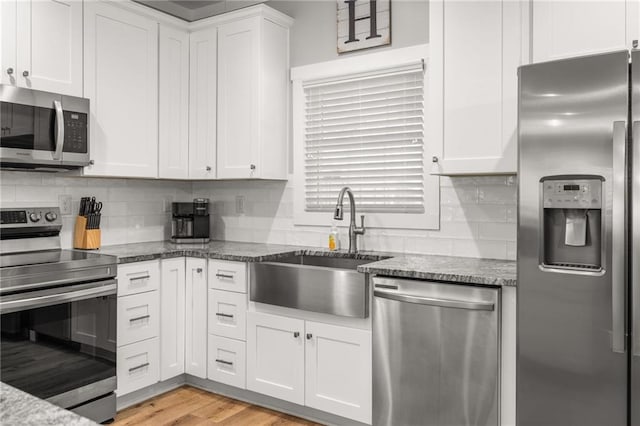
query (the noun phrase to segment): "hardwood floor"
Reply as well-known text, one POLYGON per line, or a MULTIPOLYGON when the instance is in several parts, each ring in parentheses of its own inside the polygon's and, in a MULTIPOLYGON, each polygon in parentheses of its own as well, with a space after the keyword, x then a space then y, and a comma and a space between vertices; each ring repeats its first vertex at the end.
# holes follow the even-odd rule
POLYGON ((189 386, 184 386, 123 410, 118 413, 113 425, 118 426, 141 425, 152 425, 156 426, 169 425, 212 425, 239 426, 243 425, 252 426, 320 426, 315 423, 288 415, 208 392, 189 386))

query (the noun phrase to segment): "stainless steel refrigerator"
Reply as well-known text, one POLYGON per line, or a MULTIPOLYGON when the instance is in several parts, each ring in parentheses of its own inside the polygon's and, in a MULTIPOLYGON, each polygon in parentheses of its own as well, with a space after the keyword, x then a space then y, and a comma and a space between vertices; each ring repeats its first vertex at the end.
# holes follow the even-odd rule
POLYGON ((529 65, 519 68, 519 157, 517 418, 519 426, 583 425, 640 426, 640 51, 619 51, 610 53, 529 65))

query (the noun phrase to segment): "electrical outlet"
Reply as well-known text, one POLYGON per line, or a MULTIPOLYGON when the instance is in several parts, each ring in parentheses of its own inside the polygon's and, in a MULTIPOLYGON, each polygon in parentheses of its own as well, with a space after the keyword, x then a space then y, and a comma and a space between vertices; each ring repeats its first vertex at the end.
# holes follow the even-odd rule
POLYGON ((72 196, 68 194, 60 194, 58 197, 59 202, 59 206, 61 215, 71 215, 72 213, 72 196))
POLYGON ((237 195, 235 199, 236 213, 240 215, 245 214, 245 196, 241 195, 237 195))

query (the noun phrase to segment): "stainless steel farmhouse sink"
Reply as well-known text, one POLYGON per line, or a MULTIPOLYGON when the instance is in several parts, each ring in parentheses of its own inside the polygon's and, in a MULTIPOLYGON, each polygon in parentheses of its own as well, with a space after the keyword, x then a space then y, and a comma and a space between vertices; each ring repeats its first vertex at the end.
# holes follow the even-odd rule
POLYGON ((350 317, 366 318, 369 314, 369 285, 366 275, 356 272, 356 267, 376 260, 307 255, 294 255, 267 262, 251 263, 250 297, 251 301, 310 311, 350 317))

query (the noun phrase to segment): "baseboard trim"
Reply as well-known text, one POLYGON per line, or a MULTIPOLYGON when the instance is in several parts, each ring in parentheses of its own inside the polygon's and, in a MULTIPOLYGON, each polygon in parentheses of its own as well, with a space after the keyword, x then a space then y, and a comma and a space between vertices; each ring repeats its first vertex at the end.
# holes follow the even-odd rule
POLYGON ((266 408, 295 416, 318 423, 330 426, 368 426, 370 425, 308 407, 303 406, 254 392, 249 390, 241 389, 232 386, 186 374, 184 374, 116 398, 117 411, 119 411, 185 385, 189 385, 203 390, 266 408))
POLYGON ((116 400, 116 409, 119 411, 154 397, 185 385, 186 381, 186 375, 182 374, 173 378, 152 385, 127 394, 122 396, 118 396, 116 400))

